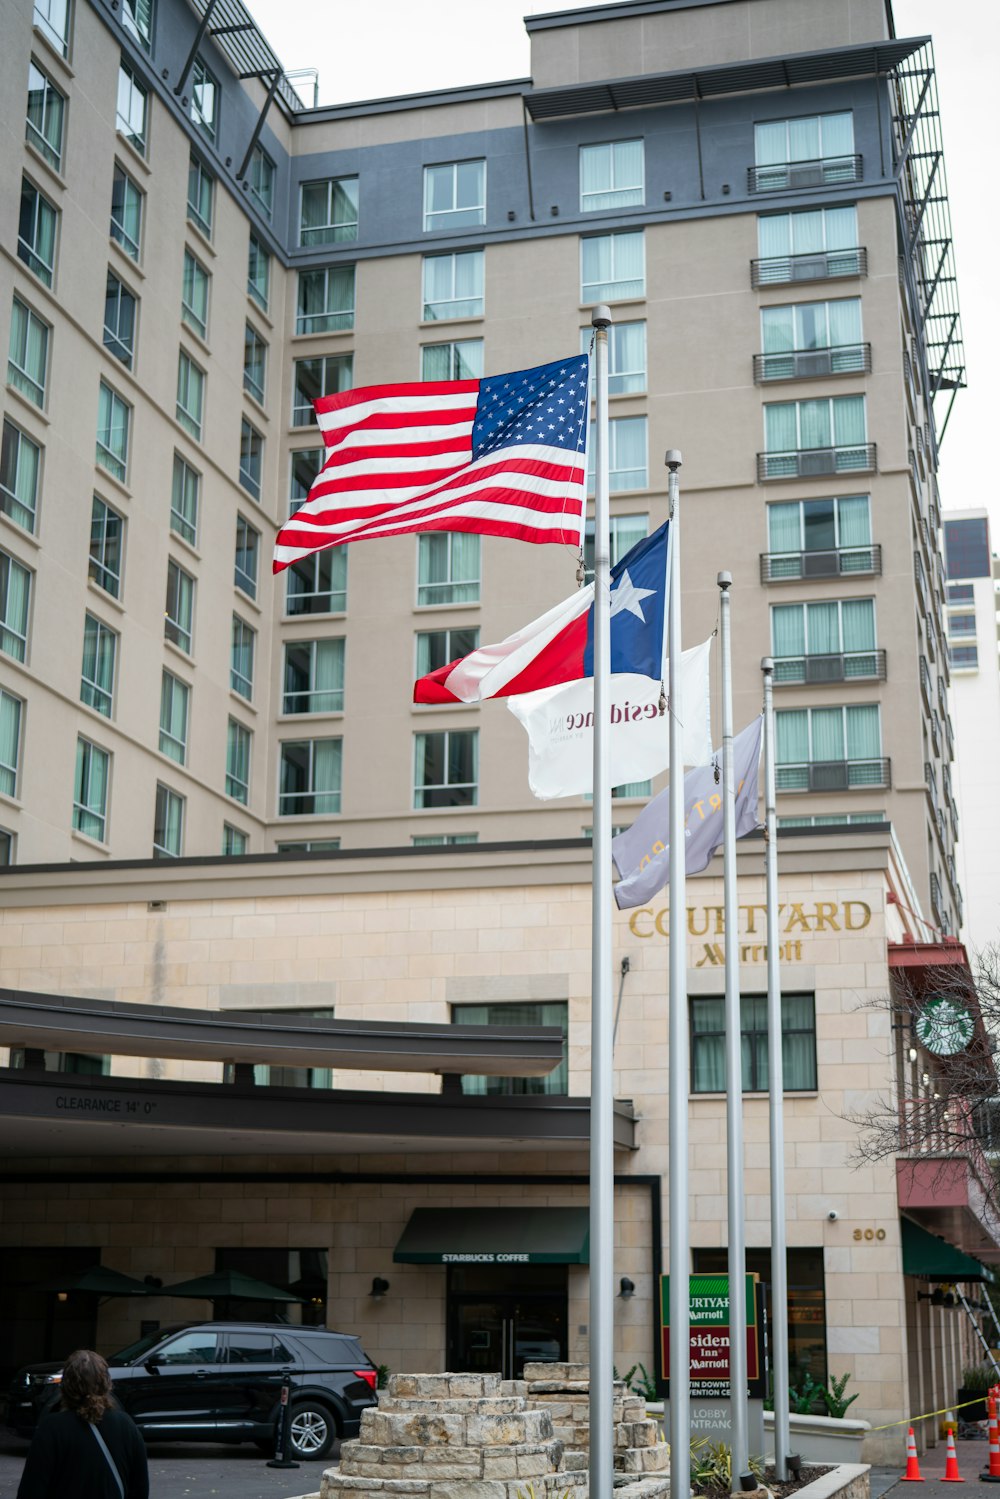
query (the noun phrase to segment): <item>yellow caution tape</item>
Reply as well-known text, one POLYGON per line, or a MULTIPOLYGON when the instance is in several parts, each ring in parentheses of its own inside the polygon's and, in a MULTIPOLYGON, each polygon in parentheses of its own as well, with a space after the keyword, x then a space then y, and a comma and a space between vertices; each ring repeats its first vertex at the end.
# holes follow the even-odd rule
POLYGON ((946 1408, 922 1415, 904 1417, 900 1420, 871 1428, 872 1431, 879 1431, 902 1425, 911 1425, 917 1422, 943 1415, 948 1415, 954 1412, 972 1405, 984 1403, 986 1399, 985 1395, 974 1400, 967 1401, 960 1404, 954 1404, 946 1408))

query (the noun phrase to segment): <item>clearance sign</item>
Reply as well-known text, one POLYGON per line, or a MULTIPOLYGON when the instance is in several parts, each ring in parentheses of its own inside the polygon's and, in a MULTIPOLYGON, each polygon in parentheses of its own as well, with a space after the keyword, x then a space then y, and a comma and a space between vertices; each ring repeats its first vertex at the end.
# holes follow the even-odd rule
MULTIPOLYGON (((696 1398, 728 1398, 730 1394, 729 1350, 730 1346, 729 1285, 727 1275, 694 1275, 689 1278, 690 1340, 690 1394, 696 1398)), ((766 1392, 762 1352, 762 1294, 757 1275, 747 1274, 745 1278, 748 1389, 751 1398, 763 1398, 766 1392)), ((660 1315, 662 1366, 665 1381, 669 1370, 670 1344, 669 1306, 669 1276, 661 1276, 660 1315)))

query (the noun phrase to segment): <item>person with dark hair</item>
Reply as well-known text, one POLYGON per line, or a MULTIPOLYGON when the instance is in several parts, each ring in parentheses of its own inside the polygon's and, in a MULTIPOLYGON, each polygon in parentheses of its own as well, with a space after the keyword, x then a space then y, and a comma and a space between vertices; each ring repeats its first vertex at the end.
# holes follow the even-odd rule
POLYGON ((131 1418, 115 1403, 108 1367, 102 1355, 90 1350, 77 1350, 67 1358, 62 1372, 60 1409, 43 1417, 34 1433, 16 1499, 148 1499, 149 1489, 146 1451, 141 1437, 131 1418))

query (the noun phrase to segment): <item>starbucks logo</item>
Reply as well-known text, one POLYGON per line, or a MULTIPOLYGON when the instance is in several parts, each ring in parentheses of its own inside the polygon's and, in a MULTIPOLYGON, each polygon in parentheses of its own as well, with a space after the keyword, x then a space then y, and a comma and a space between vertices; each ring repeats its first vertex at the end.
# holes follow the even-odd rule
POLYGON ((938 1055, 946 1056, 955 1054, 967 1047, 973 1036, 974 1024, 973 1018, 967 1007, 959 1002, 944 996, 939 996, 927 1002, 916 1021, 916 1033, 922 1044, 930 1051, 938 1055))

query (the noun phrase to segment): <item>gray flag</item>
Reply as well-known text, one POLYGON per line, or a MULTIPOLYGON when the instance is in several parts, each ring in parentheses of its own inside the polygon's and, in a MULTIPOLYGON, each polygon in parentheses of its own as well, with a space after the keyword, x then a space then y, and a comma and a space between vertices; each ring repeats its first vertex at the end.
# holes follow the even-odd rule
MULTIPOLYGON (((612 856, 621 879, 613 890, 619 910, 643 904, 664 887, 669 879, 670 861, 668 838, 669 788, 658 794, 642 811, 633 825, 612 840, 612 856)), ((721 750, 708 765, 697 767, 686 774, 684 781, 685 817, 685 867, 688 875, 704 870, 723 841, 721 750), (716 762, 719 766, 719 777, 716 781, 716 762)), ((733 740, 733 756, 737 839, 761 827, 758 815, 758 781, 763 719, 759 716, 733 740)))

